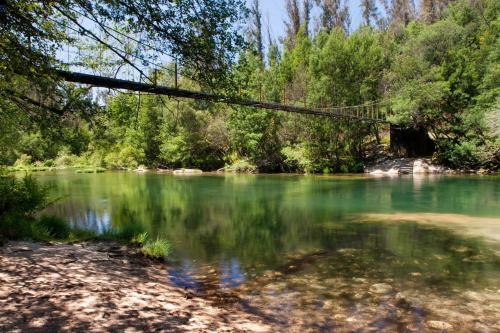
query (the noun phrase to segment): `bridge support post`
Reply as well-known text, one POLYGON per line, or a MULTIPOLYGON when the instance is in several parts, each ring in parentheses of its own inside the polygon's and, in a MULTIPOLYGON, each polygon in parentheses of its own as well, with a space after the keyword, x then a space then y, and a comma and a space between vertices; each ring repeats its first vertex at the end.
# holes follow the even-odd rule
POLYGON ((175 74, 174 81, 176 82, 174 82, 176 90, 178 87, 178 66, 177 61, 176 59, 174 67, 175 71, 174 76, 175 74))
POLYGON ((421 127, 417 128, 405 128, 391 124, 390 127, 390 148, 392 153, 399 157, 420 157, 432 155, 435 151, 435 142, 430 138, 426 129, 421 127))

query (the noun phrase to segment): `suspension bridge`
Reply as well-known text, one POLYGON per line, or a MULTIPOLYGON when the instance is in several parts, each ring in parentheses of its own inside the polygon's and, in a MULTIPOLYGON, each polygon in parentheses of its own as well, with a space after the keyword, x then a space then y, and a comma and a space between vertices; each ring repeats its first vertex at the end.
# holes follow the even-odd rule
POLYGON ((236 96, 228 96, 199 91, 187 90, 178 88, 133 81, 107 77, 75 72, 65 71, 60 70, 56 72, 60 77, 69 82, 91 85, 97 87, 113 89, 120 89, 174 97, 208 101, 212 102, 243 106, 294 113, 333 117, 340 117, 358 120, 383 123, 389 123, 386 117, 388 112, 382 111, 380 107, 384 103, 369 103, 353 106, 347 106, 320 108, 316 108, 258 100, 248 99, 236 96))
MULTIPOLYGON (((162 50, 145 42, 139 37, 130 36, 91 17, 75 10, 75 14, 81 19, 69 16, 63 25, 69 35, 74 34, 79 38, 83 38, 104 47, 106 51, 121 62, 113 75, 97 75, 93 73, 85 73, 86 68, 82 65, 82 61, 74 61, 83 58, 92 59, 96 57, 94 54, 84 55, 80 47, 67 45, 65 52, 60 52, 59 58, 67 57, 66 61, 60 61, 65 65, 56 70, 59 77, 69 82, 90 85, 94 87, 132 91, 140 93, 163 95, 175 98, 183 98, 272 110, 293 113, 320 116, 342 118, 373 123, 390 123, 389 118, 391 110, 387 101, 373 101, 357 105, 328 106, 311 103, 307 104, 307 93, 303 94, 301 101, 294 100, 288 96, 286 86, 282 88, 281 102, 268 101, 262 92, 261 86, 259 99, 253 99, 247 95, 225 95, 208 92, 184 89, 179 86, 179 71, 176 58, 162 50), (159 71, 169 72, 174 78, 174 85, 162 85, 145 73, 145 68, 135 62, 146 65, 150 72, 155 74, 159 71), (174 65, 174 69, 163 63, 152 61, 150 57, 139 54, 139 48, 154 52, 156 57, 161 56, 167 56, 174 65), (133 43, 137 48, 136 52, 127 51, 126 43, 133 43), (92 26, 97 27, 101 33, 92 30, 92 26), (123 78, 123 72, 128 72, 128 77, 123 78), (150 67, 155 68, 151 72, 150 67), (121 71, 122 77, 118 77, 121 71)), ((61 25, 61 22, 52 19, 53 23, 61 25)))

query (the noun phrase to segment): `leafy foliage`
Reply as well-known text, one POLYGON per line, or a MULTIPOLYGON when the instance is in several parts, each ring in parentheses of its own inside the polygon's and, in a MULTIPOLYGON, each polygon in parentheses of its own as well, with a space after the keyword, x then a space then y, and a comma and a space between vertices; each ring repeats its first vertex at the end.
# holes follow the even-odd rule
MULTIPOLYGON (((22 2, 9 2, 9 10, 2 13, 7 29, 2 30, 4 56, 0 60, 0 93, 4 98, 0 100, 0 164, 15 165, 20 169, 72 166, 90 168, 134 169, 140 166, 172 168, 190 167, 213 170, 226 166, 233 170, 276 172, 359 172, 371 147, 387 141, 381 134, 383 127, 338 119, 308 117, 247 108, 133 93, 101 91, 97 97, 88 89, 60 83, 42 69, 54 65, 54 49, 69 38, 54 22, 38 22, 37 15, 47 15, 63 22, 79 18, 74 9, 86 15, 94 15, 101 24, 123 23, 125 33, 142 32, 150 45, 174 52, 192 73, 182 73, 178 82, 182 88, 196 90, 212 88, 245 98, 317 107, 332 105, 356 105, 373 101, 389 101, 393 122, 405 127, 425 128, 436 142, 437 149, 435 157, 443 163, 459 168, 498 168, 500 152, 499 126, 500 28, 498 0, 457 1, 422 20, 413 20, 415 14, 406 1, 393 2, 392 21, 388 28, 381 18, 374 28, 375 11, 371 2, 364 3, 366 24, 349 35, 346 31, 347 18, 340 1, 315 1, 322 11, 323 28, 311 35, 297 1, 289 1, 289 32, 282 48, 270 38, 265 60, 259 4, 253 2, 251 38, 246 48, 236 28, 247 14, 242 1, 186 1, 168 2, 158 9, 155 1, 63 1, 42 6, 35 0, 22 2), (19 59, 24 59, 31 65, 19 72, 19 59), (29 51, 26 47, 30 35, 32 46, 29 51), (177 21, 166 19, 173 16, 183 18, 177 21)), ((171 86, 174 81, 171 62, 156 74, 159 84, 171 86)), ((105 63, 88 65, 94 70, 105 63)))

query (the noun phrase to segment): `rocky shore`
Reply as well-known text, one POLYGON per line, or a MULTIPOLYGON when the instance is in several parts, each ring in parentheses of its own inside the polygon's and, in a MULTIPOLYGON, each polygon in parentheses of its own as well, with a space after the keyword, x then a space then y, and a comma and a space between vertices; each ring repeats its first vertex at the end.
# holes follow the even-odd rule
POLYGON ((433 174, 450 174, 459 173, 460 171, 451 169, 434 163, 428 158, 394 158, 390 159, 383 159, 365 167, 364 172, 374 175, 389 175, 412 174, 418 175, 433 174))

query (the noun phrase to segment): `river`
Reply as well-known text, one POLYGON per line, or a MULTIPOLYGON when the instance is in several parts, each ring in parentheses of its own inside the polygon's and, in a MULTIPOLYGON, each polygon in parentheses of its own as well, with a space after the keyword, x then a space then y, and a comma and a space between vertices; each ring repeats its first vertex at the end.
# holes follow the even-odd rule
POLYGON ((99 174, 79 174, 67 172, 39 176, 42 182, 51 186, 59 201, 49 208, 49 212, 66 218, 72 225, 101 232, 136 225, 151 235, 167 238, 174 248, 166 275, 172 282, 222 306, 239 306, 288 331, 313 331, 405 332, 435 330, 500 332, 500 176, 465 176, 377 178, 360 175, 341 176, 263 175, 227 175, 175 176, 165 173, 146 173, 110 172, 99 174))

